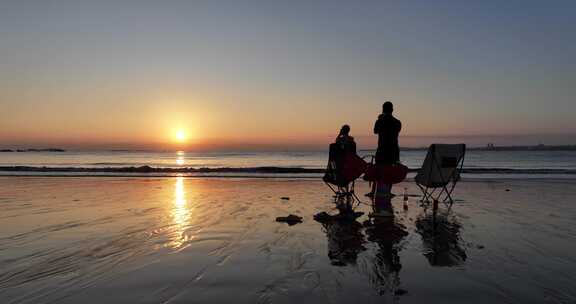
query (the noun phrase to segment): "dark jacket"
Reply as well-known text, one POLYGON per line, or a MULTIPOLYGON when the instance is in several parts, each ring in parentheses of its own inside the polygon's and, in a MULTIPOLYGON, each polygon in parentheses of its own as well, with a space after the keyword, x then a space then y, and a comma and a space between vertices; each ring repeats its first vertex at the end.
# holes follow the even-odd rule
POLYGON ((374 133, 378 135, 378 147, 376 155, 376 163, 381 164, 391 164, 399 162, 399 153, 398 136, 401 130, 401 122, 390 114, 380 114, 374 126, 374 133))

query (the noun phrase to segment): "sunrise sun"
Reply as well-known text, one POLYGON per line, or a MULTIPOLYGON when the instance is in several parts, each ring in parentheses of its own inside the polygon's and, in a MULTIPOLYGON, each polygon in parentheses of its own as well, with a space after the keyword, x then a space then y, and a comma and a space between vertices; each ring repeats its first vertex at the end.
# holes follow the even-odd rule
POLYGON ((186 142, 187 138, 187 135, 185 131, 181 129, 176 131, 174 137, 177 143, 182 143, 186 142))

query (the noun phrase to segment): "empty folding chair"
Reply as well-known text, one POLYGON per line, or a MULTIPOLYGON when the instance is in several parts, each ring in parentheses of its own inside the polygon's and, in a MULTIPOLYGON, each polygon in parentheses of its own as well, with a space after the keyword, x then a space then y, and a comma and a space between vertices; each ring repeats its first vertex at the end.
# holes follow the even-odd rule
POLYGON ((454 189, 456 184, 459 180, 463 165, 466 146, 465 144, 432 144, 429 148, 422 167, 416 175, 415 180, 417 184, 423 192, 422 202, 427 202, 431 200, 435 202, 439 201, 452 204, 453 200, 451 194, 454 189))

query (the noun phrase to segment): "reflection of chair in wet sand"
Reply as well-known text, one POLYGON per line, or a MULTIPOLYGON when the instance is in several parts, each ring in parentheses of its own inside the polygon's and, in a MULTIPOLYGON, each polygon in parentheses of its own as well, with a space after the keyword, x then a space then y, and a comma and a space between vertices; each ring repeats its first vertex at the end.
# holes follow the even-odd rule
POLYGON ((402 267, 399 255, 402 245, 402 241, 408 234, 404 226, 396 222, 394 218, 373 218, 365 224, 367 226, 366 231, 369 240, 378 244, 378 250, 374 259, 374 263, 372 267, 369 271, 370 280, 377 290, 380 295, 390 294, 395 297, 401 294, 400 283, 400 278, 399 274, 402 267))
POLYGON ((418 185, 424 194, 422 200, 424 202, 429 202, 431 199, 435 204, 439 201, 452 204, 453 202, 451 194, 460 178, 466 148, 465 144, 432 144, 429 148, 422 167, 416 175, 415 180, 418 185))
POLYGON ((328 240, 328 257, 330 258, 332 265, 338 266, 355 265, 358 254, 367 249, 363 246, 365 242, 361 224, 355 220, 363 214, 350 210, 341 209, 337 215, 329 215, 326 213, 320 213, 315 216, 315 220, 321 223, 325 230, 328 240))
POLYGON ((457 266, 463 264, 467 257, 466 253, 462 246, 462 242, 460 235, 461 224, 457 220, 451 213, 441 214, 425 212, 416 221, 417 233, 421 234, 424 250, 424 255, 432 266, 443 266, 448 267, 457 266))

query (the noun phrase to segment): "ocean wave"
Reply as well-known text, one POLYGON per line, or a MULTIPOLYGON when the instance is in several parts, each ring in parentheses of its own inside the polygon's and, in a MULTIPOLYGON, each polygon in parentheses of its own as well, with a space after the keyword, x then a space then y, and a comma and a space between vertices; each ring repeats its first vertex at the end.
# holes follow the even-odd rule
MULTIPOLYGON (((170 167, 135 166, 119 167, 58 167, 36 166, 0 166, 0 172, 48 172, 95 173, 256 173, 289 174, 315 174, 324 173, 325 169, 317 168, 291 167, 268 166, 252 167, 179 167, 178 168, 170 167)), ((469 174, 561 174, 576 175, 576 170, 572 169, 544 168, 528 169, 506 168, 464 168, 462 173, 469 174)), ((410 168, 408 172, 413 173, 418 172, 419 168, 410 168)))

